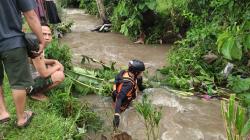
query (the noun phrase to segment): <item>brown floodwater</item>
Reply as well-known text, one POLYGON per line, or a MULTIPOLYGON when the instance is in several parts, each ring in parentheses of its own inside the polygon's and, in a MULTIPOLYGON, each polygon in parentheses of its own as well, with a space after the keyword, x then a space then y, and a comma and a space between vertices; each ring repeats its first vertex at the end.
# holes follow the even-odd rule
MULTIPOLYGON (((143 60, 148 68, 152 73, 156 70, 166 65, 166 56, 169 51, 170 46, 166 45, 143 45, 133 44, 133 42, 119 33, 103 33, 91 32, 90 30, 101 22, 95 17, 84 13, 84 11, 75 9, 67 9, 65 12, 65 16, 64 20, 74 21, 74 24, 72 28, 72 32, 67 34, 63 37, 62 42, 67 44, 70 46, 73 53, 73 63, 79 66, 82 58, 81 55, 85 55, 107 63, 111 61, 117 61, 117 67, 121 67, 126 66, 128 61, 132 59, 139 59, 143 60)), ((152 88, 147 90, 142 94, 149 94, 153 104, 158 107, 162 107, 162 118, 160 122, 160 140, 225 140, 226 136, 223 121, 220 110, 220 101, 216 100, 207 101, 201 100, 195 97, 187 97, 185 98, 177 96, 166 88, 152 88)), ((88 95, 80 98, 81 101, 90 103, 94 109, 101 117, 105 121, 103 134, 109 137, 112 132, 112 127, 113 111, 111 107, 111 99, 107 97, 102 97, 95 95, 88 95)), ((133 140, 147 140, 146 133, 142 118, 138 115, 132 105, 132 107, 123 113, 121 117, 121 122, 120 129, 126 132, 132 136, 133 140)), ((142 99, 140 95, 135 102, 138 102, 142 99)), ((97 136, 91 138, 97 140, 101 139, 97 136)))
POLYGON ((149 71, 153 71, 162 67, 166 64, 166 57, 167 53, 171 46, 165 45, 148 45, 134 44, 132 41, 120 34, 111 32, 109 33, 105 33, 91 32, 90 30, 100 23, 100 22, 96 17, 88 15, 81 11, 73 9, 74 10, 67 10, 66 20, 70 21, 74 21, 74 24, 72 28, 72 32, 67 34, 63 37, 62 42, 68 44, 72 48, 73 56, 73 62, 75 65, 79 65, 82 59, 81 55, 85 55, 102 61, 106 63, 113 61, 117 62, 117 67, 123 67, 127 66, 128 61, 134 59, 139 59, 145 62, 145 64, 149 71))

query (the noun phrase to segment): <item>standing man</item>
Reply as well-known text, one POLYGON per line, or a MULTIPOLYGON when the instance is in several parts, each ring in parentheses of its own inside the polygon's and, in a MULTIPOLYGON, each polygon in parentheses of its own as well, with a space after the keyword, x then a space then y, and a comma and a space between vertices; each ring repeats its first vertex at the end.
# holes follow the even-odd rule
POLYGON ((28 125, 31 120, 33 116, 33 111, 25 111, 26 97, 26 88, 30 87, 33 82, 30 71, 28 62, 28 58, 26 49, 26 45, 24 37, 24 33, 22 31, 21 12, 22 12, 31 29, 36 35, 40 43, 39 50, 36 54, 40 54, 43 51, 45 44, 41 30, 40 22, 36 14, 33 9, 37 6, 34 0, 0 0, 0 62, 0 123, 4 123, 10 119, 10 115, 5 105, 3 93, 4 93, 2 84, 3 86, 4 70, 8 77, 12 92, 13 99, 15 104, 17 119, 16 123, 17 127, 23 128, 28 125))

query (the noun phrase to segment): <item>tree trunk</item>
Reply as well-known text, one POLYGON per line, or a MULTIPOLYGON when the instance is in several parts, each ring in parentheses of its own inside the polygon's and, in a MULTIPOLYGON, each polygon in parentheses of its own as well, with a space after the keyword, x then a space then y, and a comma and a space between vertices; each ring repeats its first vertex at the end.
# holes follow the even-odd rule
POLYGON ((106 23, 108 20, 108 18, 107 18, 105 9, 103 0, 96 0, 97 5, 99 14, 101 19, 102 19, 103 23, 106 23))

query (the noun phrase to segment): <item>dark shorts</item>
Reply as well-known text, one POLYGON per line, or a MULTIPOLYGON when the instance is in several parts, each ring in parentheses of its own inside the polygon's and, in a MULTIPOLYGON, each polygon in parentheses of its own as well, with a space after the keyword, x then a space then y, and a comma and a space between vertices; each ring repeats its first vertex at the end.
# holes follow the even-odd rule
POLYGON ((46 88, 53 84, 53 82, 51 78, 51 76, 50 76, 46 78, 40 77, 38 77, 34 79, 34 83, 33 87, 40 88, 46 88))
POLYGON ((27 53, 27 51, 25 47, 18 47, 20 48, 15 48, 7 51, 1 52, 0 53, 0 61, 1 59, 0 66, 0 82, 1 86, 3 83, 4 73, 4 69, 6 73, 11 87, 13 89, 25 89, 29 87, 33 84, 33 81, 30 70, 29 65, 27 53))

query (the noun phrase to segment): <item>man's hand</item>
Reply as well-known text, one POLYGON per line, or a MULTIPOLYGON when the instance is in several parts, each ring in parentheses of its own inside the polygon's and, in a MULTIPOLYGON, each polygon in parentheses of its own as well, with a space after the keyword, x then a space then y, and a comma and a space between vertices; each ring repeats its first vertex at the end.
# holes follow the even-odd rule
POLYGON ((64 66, 57 60, 55 60, 55 65, 59 65, 60 67, 60 71, 64 71, 64 66))
POLYGON ((45 42, 39 44, 39 49, 37 53, 40 55, 43 51, 45 47, 45 42))
POLYGON ((45 46, 45 44, 41 44, 40 42, 39 46, 39 50, 37 51, 31 51, 32 55, 31 59, 32 58, 33 58, 37 57, 41 55, 45 46))
POLYGON ((120 120, 120 116, 117 112, 114 116, 113 123, 114 128, 118 128, 119 126, 120 120))

